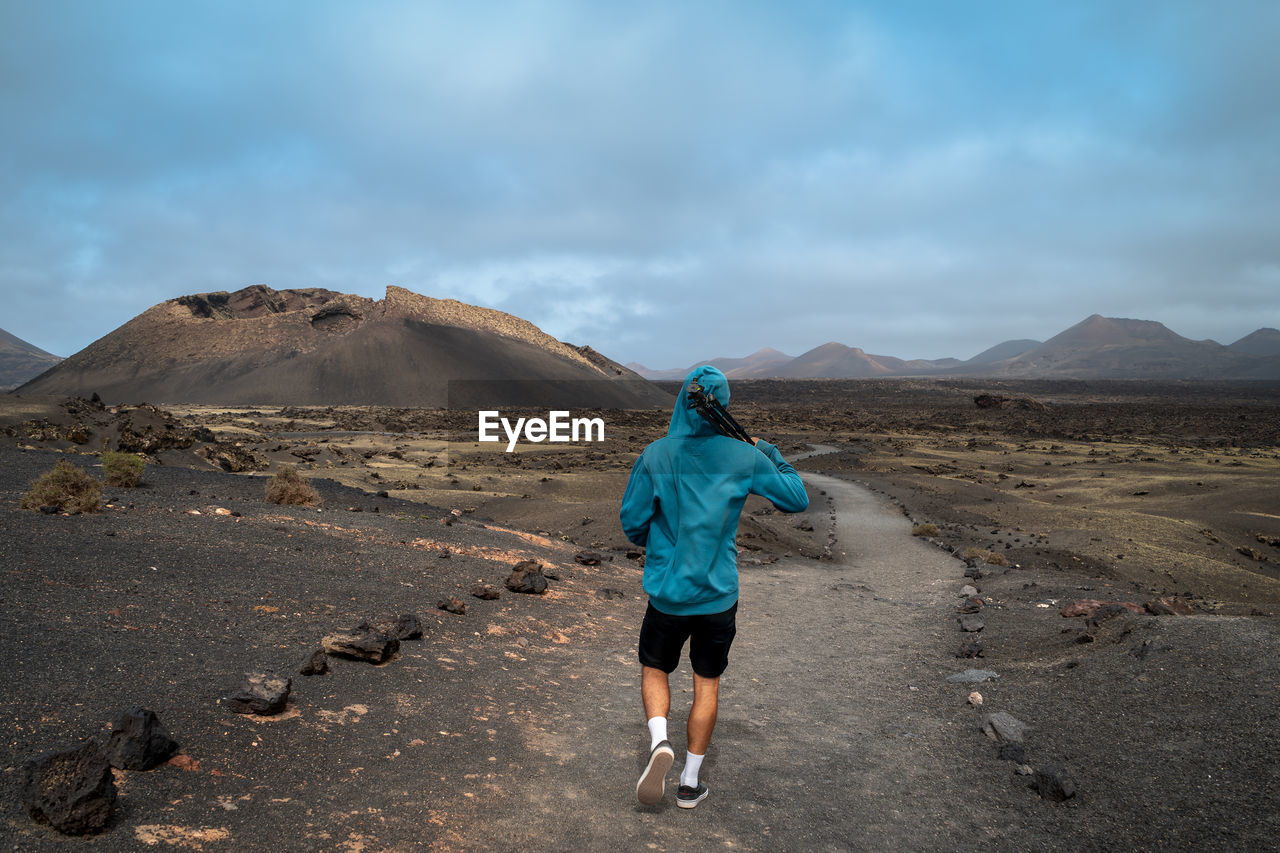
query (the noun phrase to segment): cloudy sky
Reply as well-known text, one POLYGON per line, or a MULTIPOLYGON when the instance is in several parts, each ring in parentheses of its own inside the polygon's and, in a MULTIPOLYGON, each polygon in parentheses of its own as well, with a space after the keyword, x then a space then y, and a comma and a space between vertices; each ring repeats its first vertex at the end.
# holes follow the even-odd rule
POLYGON ((1006 338, 1046 338, 1090 314, 1158 320, 1185 336, 1230 342, 1261 326, 1280 327, 1280 10, 1274 0, 1015 0, 844 2, 427 2, 41 0, 0 3, 0 327, 59 355, 69 355, 164 298, 264 283, 278 289, 317 286, 379 298, 388 284, 505 310, 618 359, 662 368, 773 346, 794 355, 831 340, 903 358, 968 357, 1006 338))

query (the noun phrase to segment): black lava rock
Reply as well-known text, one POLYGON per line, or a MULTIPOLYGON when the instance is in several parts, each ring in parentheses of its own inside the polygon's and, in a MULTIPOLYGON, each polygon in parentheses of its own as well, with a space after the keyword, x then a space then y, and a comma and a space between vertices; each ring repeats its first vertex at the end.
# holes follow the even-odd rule
POLYGON ((1076 786, 1065 768, 1060 765, 1048 763, 1034 773, 1033 786, 1043 799, 1060 802, 1075 796, 1076 786))
POLYGON ((412 614, 404 614, 397 616, 387 616, 378 620, 373 627, 382 633, 401 641, 422 639, 424 630, 421 620, 412 614))
POLYGON ((22 769, 21 798, 27 813, 37 822, 48 824, 60 832, 70 835, 83 835, 102 831, 110 820, 116 799, 116 791, 110 765, 95 743, 87 742, 71 750, 46 753, 25 763, 22 769))
POLYGON ((466 615, 467 609, 467 605, 459 599, 455 597, 449 597, 438 600, 437 605, 438 608, 458 615, 466 615))
POLYGON ((327 635, 321 639, 321 645, 326 654, 357 660, 379 663, 384 662, 399 650, 399 640, 371 627, 367 622, 361 621, 356 627, 347 631, 327 635))
POLYGON ((249 673, 238 691, 225 699, 228 708, 236 713, 269 716, 277 714, 285 709, 291 689, 291 679, 264 673, 249 673))
POLYGON ((143 771, 149 770, 167 760, 179 747, 178 742, 172 738, 152 710, 140 707, 133 707, 120 715, 114 722, 105 750, 106 757, 111 766, 121 769, 143 771))
POLYGON ((304 676, 322 675, 328 673, 330 669, 327 655, 323 649, 316 649, 299 670, 300 674, 304 676))
POLYGON ((541 564, 537 561, 527 560, 516 564, 505 582, 506 587, 513 592, 531 594, 543 594, 547 588, 547 580, 543 573, 541 564))
POLYGON ((470 594, 475 597, 484 600, 497 600, 500 596, 500 591, 488 584, 476 584, 470 589, 470 594))

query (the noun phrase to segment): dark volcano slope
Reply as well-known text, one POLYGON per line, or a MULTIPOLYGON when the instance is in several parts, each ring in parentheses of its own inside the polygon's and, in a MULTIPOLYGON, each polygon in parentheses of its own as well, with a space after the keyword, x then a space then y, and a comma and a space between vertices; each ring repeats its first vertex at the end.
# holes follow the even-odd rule
POLYGON ((209 294, 164 302, 19 389, 20 393, 99 397, 108 402, 190 403, 220 405, 369 405, 470 408, 501 405, 546 408, 641 408, 669 405, 670 397, 639 376, 594 352, 559 342, 517 317, 448 300, 435 300, 392 287, 381 302, 325 291, 276 291, 250 287, 235 294, 209 294))

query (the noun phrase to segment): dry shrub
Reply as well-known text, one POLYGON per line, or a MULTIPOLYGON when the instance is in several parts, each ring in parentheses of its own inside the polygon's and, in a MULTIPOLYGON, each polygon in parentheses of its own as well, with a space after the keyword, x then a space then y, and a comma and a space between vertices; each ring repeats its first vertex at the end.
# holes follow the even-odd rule
POLYGON ((914 525, 911 532, 913 536, 924 537, 936 537, 939 533, 939 528, 934 523, 923 523, 914 525))
POLYGON ((145 461, 136 454, 112 451, 108 451, 101 454, 101 461, 107 486, 130 488, 140 485, 145 467, 145 461))
POLYGON ((1002 554, 973 547, 971 547, 965 550, 964 556, 968 558, 981 559, 987 564, 999 566, 1005 566, 1009 565, 1008 561, 1002 554))
POLYGON ((63 459, 57 461, 53 469, 32 482, 30 490, 21 499, 20 505, 23 509, 36 510, 51 506, 68 513, 97 512, 103 487, 100 482, 67 460, 63 459))
POLYGON ((284 466, 271 478, 267 481, 265 488, 266 499, 272 503, 294 505, 316 506, 321 503, 321 498, 306 478, 299 474, 297 470, 290 466, 284 466))

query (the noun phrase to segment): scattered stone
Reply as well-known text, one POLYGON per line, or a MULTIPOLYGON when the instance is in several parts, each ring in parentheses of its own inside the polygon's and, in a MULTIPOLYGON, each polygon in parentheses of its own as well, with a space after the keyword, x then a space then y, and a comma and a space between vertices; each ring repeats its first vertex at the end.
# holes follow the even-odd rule
POLYGON ((1191 615, 1195 612, 1190 605, 1183 599, 1172 596, 1164 596, 1144 603, 1144 608, 1147 612, 1158 616, 1181 615, 1191 615))
POLYGON ((561 578, 558 570, 550 566, 542 568, 543 575, 546 579, 559 581, 561 578))
POLYGON ((964 585, 960 591, 960 596, 966 598, 974 597, 978 595, 978 589, 971 585, 964 585))
POLYGON ((94 742, 86 742, 79 747, 59 752, 48 752, 24 763, 22 770, 21 801, 32 820, 46 824, 65 834, 78 835, 100 832, 110 820, 116 798, 116 790, 110 764, 94 742))
POLYGON ((497 600, 500 596, 500 591, 488 584, 476 584, 471 587, 470 594, 475 597, 484 600, 497 600))
POLYGON ((992 714, 984 715, 981 730, 991 739, 1004 743, 1011 743, 1022 744, 1028 726, 1007 712, 1002 711, 992 714))
POLYGON ((140 707, 133 707, 121 713, 114 722, 104 752, 111 766, 124 770, 147 771, 164 762, 178 749, 179 745, 170 735, 152 710, 140 707))
POLYGON ((442 610, 459 615, 466 615, 467 609, 467 605, 456 597, 449 597, 438 600, 437 607, 442 610))
MULTIPOLYGON (((1082 599, 1068 604, 1060 609, 1060 615, 1066 618, 1085 617, 1091 617, 1105 607, 1119 607, 1134 613, 1141 615, 1146 612, 1142 606, 1128 602, 1107 602, 1096 599, 1082 599)), ((1112 611, 1113 615, 1120 611, 1112 611)))
POLYGON ((638 550, 633 549, 627 551, 625 555, 626 558, 632 560, 640 560, 644 553, 638 550))
POLYGON ((596 590, 596 597, 604 600, 621 599, 626 598, 626 594, 620 590, 606 587, 596 590))
POLYGON ((978 658, 983 656, 985 648, 981 642, 971 639, 962 643, 956 654, 956 658, 978 658))
POLYGON ((356 627, 347 631, 327 635, 321 639, 321 646, 327 654, 352 659, 380 663, 384 662, 399 650, 399 640, 373 628, 365 621, 361 621, 356 627))
POLYGON ((422 639, 424 631, 421 620, 417 616, 410 614, 402 614, 398 616, 383 616, 376 621, 373 626, 375 630, 401 641, 422 639))
POLYGON ((967 698, 967 703, 975 707, 979 707, 983 705, 984 699, 981 693, 977 691, 972 691, 967 698))
POLYGON ((982 570, 976 565, 967 565, 964 573, 964 577, 979 581, 983 576, 982 570))
POLYGON ((528 648, 530 644, 527 638, 523 637, 518 637, 515 641, 516 645, 522 648, 528 648))
POLYGON ((957 612, 961 614, 973 614, 981 611, 984 605, 981 599, 976 597, 970 597, 961 602, 957 608, 957 612))
POLYGON ((169 765, 187 772, 197 772, 201 770, 201 766, 200 761, 187 754, 183 753, 178 753, 169 758, 166 763, 169 765))
POLYGON ((262 716, 276 715, 285 709, 291 689, 291 679, 277 676, 272 674, 258 672, 248 674, 238 691, 224 700, 231 711, 241 714, 254 714, 262 716))
POLYGON ((998 751, 998 759, 1006 761, 1012 761, 1020 763, 1024 760, 1025 748, 1023 744, 1018 742, 1005 742, 1000 744, 998 751))
POLYGON ((1024 764, 1019 764, 1015 771, 1016 775, 1023 776, 1029 776, 1034 774, 1034 770, 1030 765, 1024 764))
POLYGON ((1236 550, 1242 555, 1254 561, 1265 561, 1269 558, 1250 547, 1246 546, 1238 546, 1236 550))
POLYGON ((328 657, 324 649, 316 649, 299 670, 301 675, 306 676, 322 675, 328 673, 330 668, 328 661, 328 657))
POLYGON ((1152 652, 1164 649, 1166 647, 1157 644, 1153 638, 1149 638, 1144 640, 1141 644, 1131 649, 1130 654, 1140 660, 1145 660, 1152 652))
POLYGON ((1076 785, 1065 768, 1058 764, 1050 763, 1035 771, 1033 785, 1042 798, 1059 803, 1074 796, 1076 792, 1076 785))
POLYGON ((991 679, 999 678, 999 675, 994 671, 979 669, 967 669, 961 672, 955 673, 946 677, 946 682, 955 684, 960 683, 981 683, 991 679))
POLYGON ((505 582, 506 587, 513 592, 531 594, 543 594, 547 588, 547 580, 544 574, 540 563, 531 559, 515 564, 510 575, 505 582))
POLYGON ((583 565, 592 566, 599 566, 604 558, 599 554, 593 551, 584 551, 574 555, 575 561, 583 565))
POLYGON ((975 616, 970 615, 966 615, 958 618, 960 629, 965 632, 973 633, 982 631, 985 626, 984 621, 975 616))

